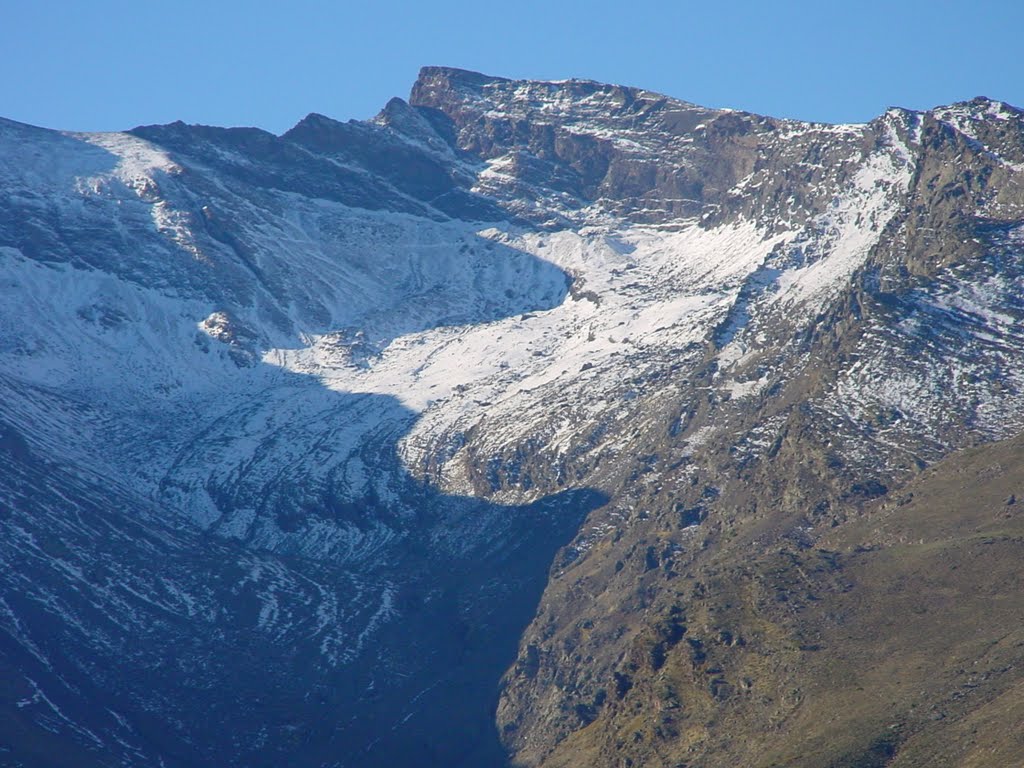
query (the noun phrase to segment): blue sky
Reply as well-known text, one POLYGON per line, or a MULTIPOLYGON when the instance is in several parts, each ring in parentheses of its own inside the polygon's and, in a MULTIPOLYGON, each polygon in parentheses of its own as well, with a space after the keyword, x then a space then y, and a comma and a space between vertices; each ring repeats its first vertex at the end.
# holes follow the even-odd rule
POLYGON ((0 30, 0 116, 54 128, 104 131, 175 120, 223 125, 256 125, 279 133, 313 110, 339 119, 372 117, 392 95, 406 96, 420 65, 445 64, 506 76, 551 79, 577 77, 641 86, 706 106, 738 108, 777 116, 833 122, 866 121, 891 105, 922 108, 983 95, 1024 106, 1024 3, 1019 0, 792 2, 589 1, 505 2, 434 0, 428 2, 292 0, 288 2, 66 0, 62 2, 6 0, 0 30))

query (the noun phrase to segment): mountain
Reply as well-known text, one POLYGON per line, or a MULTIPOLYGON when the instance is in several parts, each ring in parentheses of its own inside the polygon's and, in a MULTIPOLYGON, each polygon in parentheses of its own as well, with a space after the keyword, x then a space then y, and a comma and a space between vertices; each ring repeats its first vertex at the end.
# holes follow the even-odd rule
POLYGON ((894 109, 865 125, 812 124, 705 108, 642 90, 583 81, 528 82, 428 66, 405 101, 394 98, 373 121, 343 123, 311 114, 285 134, 174 124, 111 134, 65 133, 0 121, 0 765, 19 766, 441 766, 921 766, 1014 764, 1024 760, 1018 725, 1022 709, 1020 436, 1024 429, 1024 112, 987 98, 922 112, 894 109))

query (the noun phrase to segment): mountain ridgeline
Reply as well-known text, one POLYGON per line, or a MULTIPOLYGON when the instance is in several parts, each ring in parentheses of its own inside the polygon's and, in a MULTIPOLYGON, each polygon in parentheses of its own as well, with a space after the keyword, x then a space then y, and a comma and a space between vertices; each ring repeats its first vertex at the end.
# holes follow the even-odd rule
POLYGON ((105 134, 56 132, 0 119, 0 766, 206 766, 630 768, 904 768, 1024 765, 1024 513, 1024 332, 1024 112, 986 97, 924 112, 894 109, 864 125, 815 124, 701 107, 644 90, 584 81, 532 82, 427 66, 406 101, 395 98, 372 121, 343 123, 312 113, 283 135, 176 123, 105 134))

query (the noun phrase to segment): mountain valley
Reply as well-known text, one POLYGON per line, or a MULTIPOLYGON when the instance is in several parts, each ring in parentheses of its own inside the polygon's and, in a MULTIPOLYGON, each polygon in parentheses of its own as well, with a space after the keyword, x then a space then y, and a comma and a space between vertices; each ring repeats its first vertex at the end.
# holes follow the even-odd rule
POLYGON ((584 81, 524 82, 442 67, 424 67, 407 100, 392 99, 374 120, 343 123, 312 113, 285 134, 174 123, 109 134, 58 132, 0 120, 0 766, 31 766, 415 766, 859 768, 1024 765, 1024 593, 1021 589, 1024 397, 1024 112, 986 97, 924 112, 894 108, 865 125, 822 125, 701 107, 640 89, 584 81))

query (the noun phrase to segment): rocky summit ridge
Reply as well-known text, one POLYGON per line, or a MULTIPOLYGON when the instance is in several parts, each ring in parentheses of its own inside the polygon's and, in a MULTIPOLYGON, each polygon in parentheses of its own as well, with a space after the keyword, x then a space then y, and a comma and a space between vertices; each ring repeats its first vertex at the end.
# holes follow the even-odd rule
POLYGON ((394 98, 372 121, 343 123, 312 113, 283 135, 176 123, 105 134, 58 132, 0 120, 0 765, 251 766, 767 766, 848 767, 1018 764, 1022 654, 1019 436, 1024 428, 1024 112, 987 98, 924 111, 893 109, 865 125, 814 124, 702 107, 640 89, 583 81, 529 82, 427 66, 405 100, 394 98))

